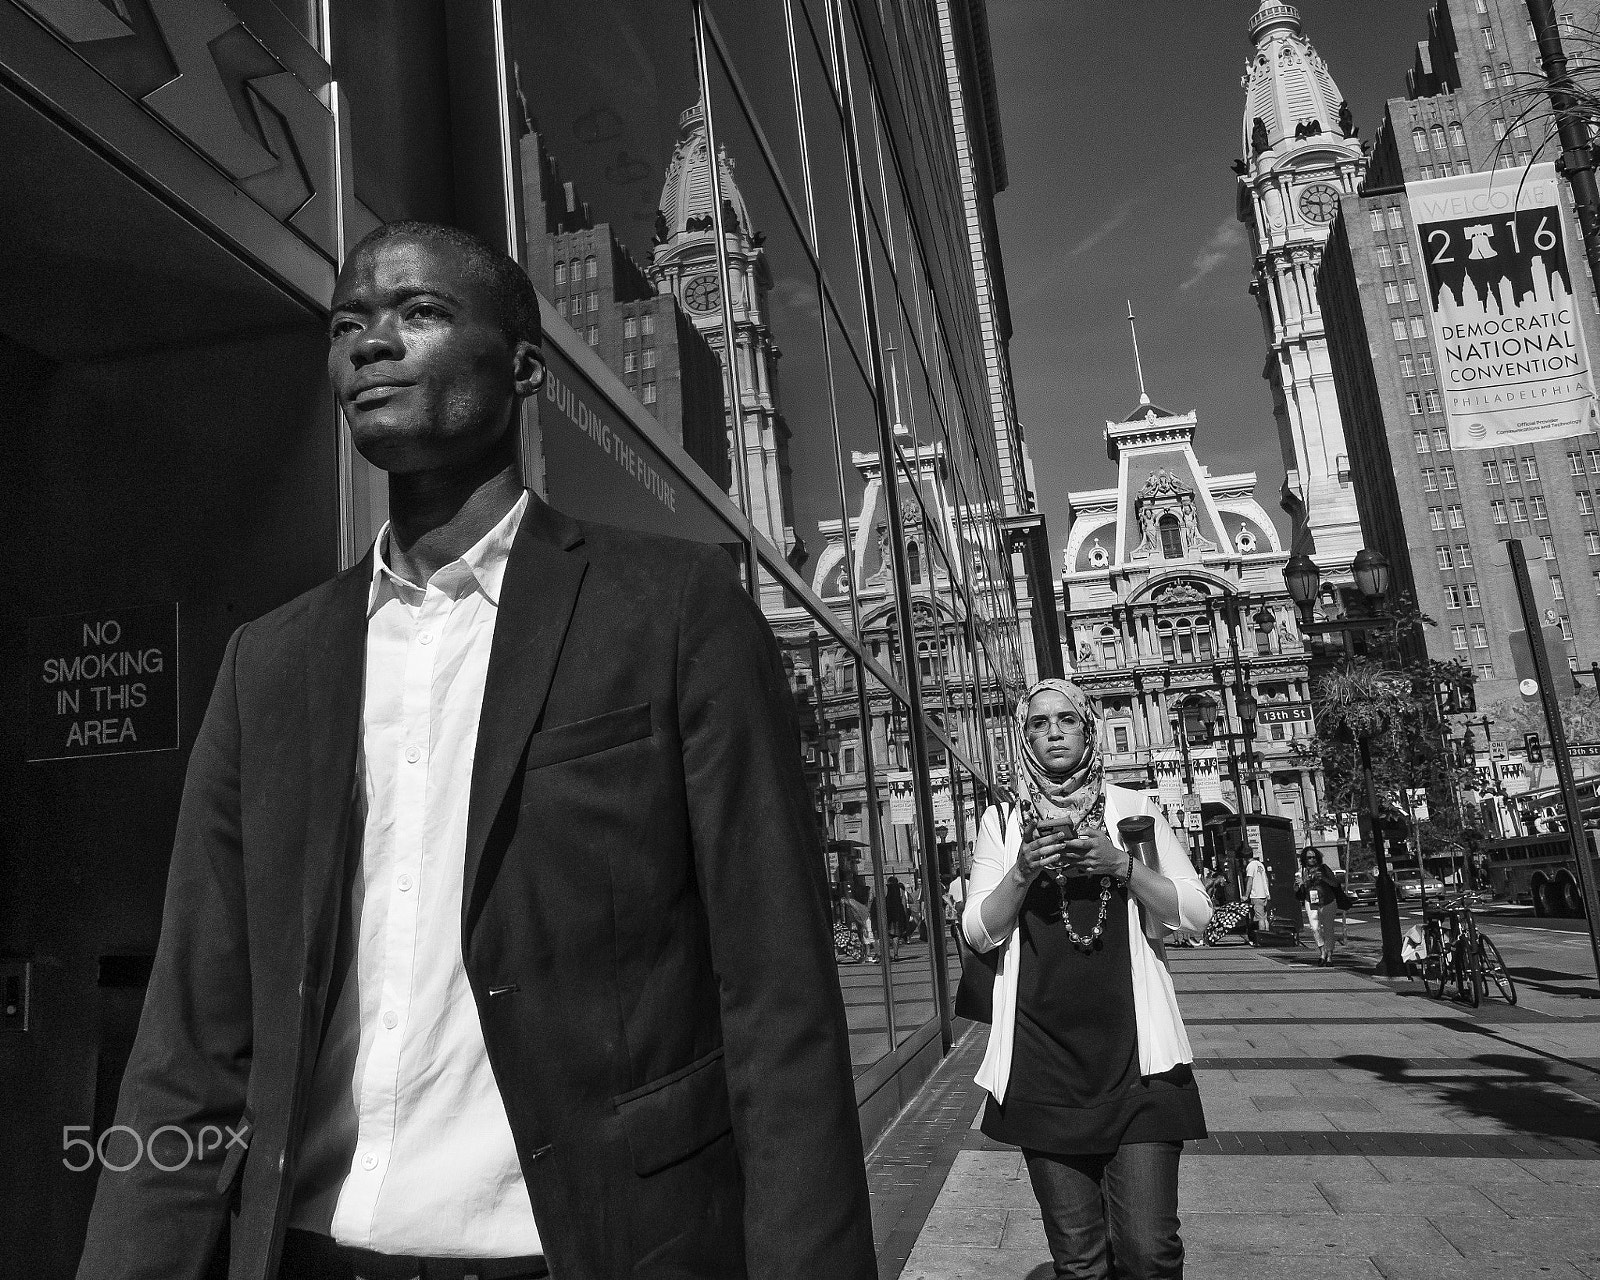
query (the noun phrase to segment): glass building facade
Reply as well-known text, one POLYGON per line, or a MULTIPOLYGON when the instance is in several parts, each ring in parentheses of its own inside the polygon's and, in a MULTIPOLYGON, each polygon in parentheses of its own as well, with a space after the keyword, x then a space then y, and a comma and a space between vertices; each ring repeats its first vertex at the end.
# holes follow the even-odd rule
POLYGON ((996 442, 937 4, 913 0, 589 0, 219 0, 116 6, 0 0, 0 115, 6 130, 3 263, 15 302, 0 331, 7 433, 18 444, 0 490, 18 533, 3 555, 14 589, 0 605, 0 976, 24 1010, 0 1032, 0 1083, 33 1117, 0 1133, 0 1249, 42 1275, 71 1271, 94 1179, 61 1163, 63 1128, 108 1126, 156 941, 183 770, 230 631, 362 557, 385 517, 384 479, 352 453, 325 384, 325 319, 336 268, 347 247, 379 222, 418 217, 472 228, 522 260, 542 296, 549 378, 520 424, 528 484, 570 515, 723 546, 775 630, 792 685, 832 903, 864 1131, 880 1130, 948 1047, 957 961, 944 924, 944 885, 964 870, 1025 668, 1005 503, 1021 486, 996 442), (64 704, 43 701, 41 654, 108 621, 166 655, 160 707, 57 750, 64 704))

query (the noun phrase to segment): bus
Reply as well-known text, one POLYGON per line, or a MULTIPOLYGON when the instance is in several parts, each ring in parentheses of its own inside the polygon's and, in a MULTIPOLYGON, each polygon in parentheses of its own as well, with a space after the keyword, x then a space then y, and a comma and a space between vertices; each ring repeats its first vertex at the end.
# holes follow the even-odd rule
MULTIPOLYGON (((1533 835, 1485 841, 1480 850, 1487 859, 1488 886, 1499 900, 1532 904, 1538 916, 1580 916, 1584 914, 1582 893, 1576 877, 1576 868, 1568 832, 1559 831, 1533 835)), ((1600 872, 1596 829, 1586 827, 1585 834, 1591 861, 1592 874, 1600 872)))

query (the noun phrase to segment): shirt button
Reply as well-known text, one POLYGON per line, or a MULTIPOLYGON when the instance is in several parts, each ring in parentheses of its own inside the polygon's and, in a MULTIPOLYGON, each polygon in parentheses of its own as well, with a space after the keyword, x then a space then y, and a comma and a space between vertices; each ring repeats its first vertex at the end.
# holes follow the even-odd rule
POLYGON ((423 645, 428 645, 432 643, 434 634, 425 632, 420 635, 419 639, 419 643, 423 645))
POLYGON ((375 1154, 370 1152, 362 1156, 361 1163, 363 1168, 370 1171, 376 1168, 379 1162, 379 1157, 375 1154))
POLYGON ((410 874, 401 874, 397 880, 397 886, 402 892, 409 891, 412 887, 414 882, 410 874))
POLYGON ((417 746, 408 747, 405 753, 406 760, 411 763, 417 763, 421 756, 421 751, 417 746))
POLYGON ((382 1016, 383 1025, 389 1029, 394 1029, 398 1022, 398 1017, 396 1013, 392 1011, 385 1011, 382 1016))

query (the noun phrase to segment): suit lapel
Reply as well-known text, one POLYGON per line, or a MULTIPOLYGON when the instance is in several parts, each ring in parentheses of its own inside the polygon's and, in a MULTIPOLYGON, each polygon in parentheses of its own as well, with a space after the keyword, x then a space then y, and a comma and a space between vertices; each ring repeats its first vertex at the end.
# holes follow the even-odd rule
POLYGON ((588 562, 581 549, 582 533, 576 523, 532 496, 511 551, 503 581, 486 677, 469 799, 462 905, 463 940, 482 905, 495 868, 483 865, 489 832, 523 755, 523 750, 542 714, 588 562))
MULTIPOLYGON (((371 550, 361 562, 335 579, 329 597, 303 616, 307 737, 303 782, 307 799, 303 878, 303 927, 308 956, 317 954, 317 945, 337 917, 349 847, 357 773, 357 750, 361 727, 367 610, 372 568, 371 550)), ((331 960, 331 950, 324 949, 317 962, 331 960)))

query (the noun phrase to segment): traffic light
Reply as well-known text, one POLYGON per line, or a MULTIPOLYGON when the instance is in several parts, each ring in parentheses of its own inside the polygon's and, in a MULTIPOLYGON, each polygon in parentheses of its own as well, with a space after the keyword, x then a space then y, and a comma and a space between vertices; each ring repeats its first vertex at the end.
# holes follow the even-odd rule
POLYGON ((1524 737, 1524 747, 1527 760, 1531 763, 1543 763, 1543 748, 1537 733, 1526 733, 1524 737))

